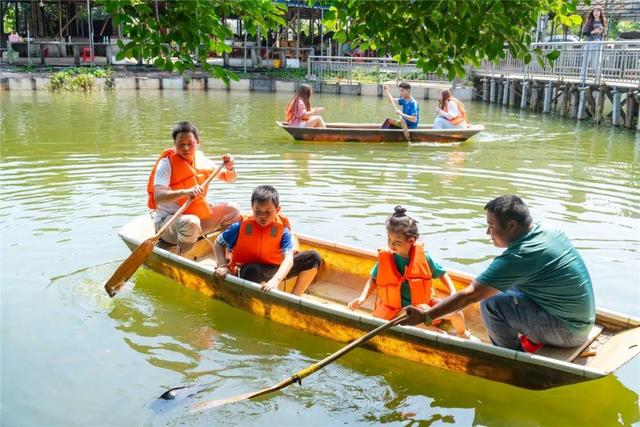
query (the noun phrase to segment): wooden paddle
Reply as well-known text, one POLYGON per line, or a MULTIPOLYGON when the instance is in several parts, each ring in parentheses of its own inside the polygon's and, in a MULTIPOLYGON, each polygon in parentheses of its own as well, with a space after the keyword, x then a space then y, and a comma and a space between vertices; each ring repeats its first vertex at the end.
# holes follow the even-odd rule
MULTIPOLYGON (((398 113, 398 117, 403 131, 403 133, 407 142, 411 143, 409 131, 405 121, 400 113, 398 113)), ((398 106, 395 101, 395 100, 390 93, 388 89, 385 90, 385 91, 389 100, 392 104, 396 110, 400 108, 398 106)))
POLYGON ((193 412, 213 408, 240 401, 251 399, 280 390, 296 382, 301 384, 301 380, 319 370, 338 359, 358 346, 389 328, 398 325, 409 316, 404 313, 387 322, 354 341, 322 360, 296 373, 290 377, 268 388, 252 392, 221 400, 213 400, 202 402, 194 406, 193 412))
MULTIPOLYGON (((111 298, 123 287, 125 283, 145 261, 151 253, 162 235, 192 203, 194 199, 191 196, 180 208, 158 231, 154 236, 146 240, 137 248, 130 255, 117 269, 106 283, 104 287, 111 298)), ((224 162, 218 169, 205 180, 201 186, 206 187, 214 177, 216 177, 224 166, 224 162)))

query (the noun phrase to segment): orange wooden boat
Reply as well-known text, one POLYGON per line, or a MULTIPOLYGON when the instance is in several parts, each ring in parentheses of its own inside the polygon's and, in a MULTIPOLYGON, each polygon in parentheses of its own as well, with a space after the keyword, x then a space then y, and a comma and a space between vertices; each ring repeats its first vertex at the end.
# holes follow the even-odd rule
MULTIPOLYGON (((473 375, 530 389, 545 389, 600 378, 611 374, 640 352, 640 319, 599 309, 597 313, 596 324, 586 345, 573 348, 559 348, 546 346, 535 355, 492 346, 480 318, 479 307, 475 304, 464 309, 467 326, 482 342, 478 343, 453 336, 408 326, 397 326, 372 339, 366 347, 397 357, 436 367, 473 375)), ((167 248, 156 247, 145 263, 148 267, 210 297, 222 300, 229 304, 287 326, 342 342, 350 342, 384 322, 371 316, 372 300, 368 301, 361 310, 351 311, 346 308, 347 303, 358 296, 377 257, 376 252, 304 235, 297 234, 301 250, 314 249, 320 253, 324 262, 317 278, 304 295, 299 297, 283 291, 261 292, 260 285, 229 275, 222 279, 213 275, 216 264, 210 243, 206 240, 199 241, 186 257, 177 255, 167 248)), ((149 214, 135 219, 123 227, 119 234, 132 251, 155 233, 149 214)), ((473 277, 465 273, 449 270, 451 278, 459 289, 468 285, 473 277)), ((294 284, 290 279, 282 285, 288 291, 294 284)), ((433 286, 443 286, 437 279, 433 286)))
MULTIPOLYGON (((381 129, 379 124, 330 123, 326 123, 327 128, 311 128, 291 127, 285 122, 275 122, 296 140, 312 141, 355 142, 407 142, 402 129, 381 129)), ((484 130, 484 125, 473 125, 464 129, 433 129, 432 125, 421 125, 416 129, 409 129, 411 142, 448 143, 457 143, 465 141, 474 135, 484 130)))

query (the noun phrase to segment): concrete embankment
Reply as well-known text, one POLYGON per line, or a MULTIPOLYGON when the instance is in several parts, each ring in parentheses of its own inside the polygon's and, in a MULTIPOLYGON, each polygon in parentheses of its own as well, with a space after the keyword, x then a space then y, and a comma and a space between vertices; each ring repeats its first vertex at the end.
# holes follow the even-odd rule
MULTIPOLYGON (((257 77, 249 78, 242 78, 237 81, 232 81, 227 85, 222 80, 204 75, 184 76, 151 74, 147 75, 138 75, 116 76, 108 78, 95 78, 94 90, 98 91, 107 90, 123 91, 130 90, 196 90, 204 91, 211 90, 241 90, 248 91, 293 93, 297 85, 301 83, 308 83, 312 85, 317 93, 327 93, 344 95, 367 96, 383 96, 382 89, 382 84, 372 83, 361 83, 298 81, 289 81, 257 77)), ((50 74, 38 73, 3 73, 0 77, 0 90, 19 91, 31 91, 50 90, 50 74)), ((438 93, 441 89, 452 87, 446 82, 412 83, 412 95, 417 99, 437 99, 438 93)), ((454 95, 459 99, 465 101, 475 99, 475 88, 466 87, 454 88, 454 95)), ((383 82, 394 88, 396 81, 383 82)))

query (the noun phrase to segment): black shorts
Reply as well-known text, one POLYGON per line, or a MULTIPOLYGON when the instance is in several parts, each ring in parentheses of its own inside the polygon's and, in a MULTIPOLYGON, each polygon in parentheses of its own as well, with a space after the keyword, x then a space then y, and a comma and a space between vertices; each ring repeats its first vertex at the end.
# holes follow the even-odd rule
MULTIPOLYGON (((244 264, 240 269, 239 277, 257 283, 265 282, 271 279, 279 269, 279 265, 272 265, 256 263, 244 264)), ((300 252, 294 255, 293 265, 286 279, 293 277, 298 276, 300 272, 320 267, 322 260, 318 252, 314 250, 307 250, 309 251, 300 252)))

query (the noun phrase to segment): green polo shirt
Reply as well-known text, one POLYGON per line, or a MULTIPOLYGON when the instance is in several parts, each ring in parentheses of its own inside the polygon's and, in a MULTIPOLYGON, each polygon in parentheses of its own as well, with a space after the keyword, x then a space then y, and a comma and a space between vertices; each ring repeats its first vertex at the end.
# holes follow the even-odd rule
POLYGON ((507 249, 490 264, 488 268, 476 278, 476 282, 504 291, 514 288, 530 298, 550 314, 562 320, 578 333, 589 331, 595 320, 595 301, 590 277, 586 266, 580 255, 562 231, 543 228, 537 223, 529 232, 511 243, 507 249))
MULTIPOLYGON (((428 263, 433 279, 437 279, 447 272, 447 271, 431 258, 427 252, 425 252, 425 257, 428 263)), ((403 307, 411 305, 411 295, 408 281, 404 281, 401 286, 401 303, 403 307)), ((409 263, 410 258, 406 258, 394 253, 393 254, 394 261, 399 273, 403 275, 405 270, 409 263)), ((373 279, 377 279, 378 269, 378 263, 376 263, 372 269, 370 275, 373 279)))

